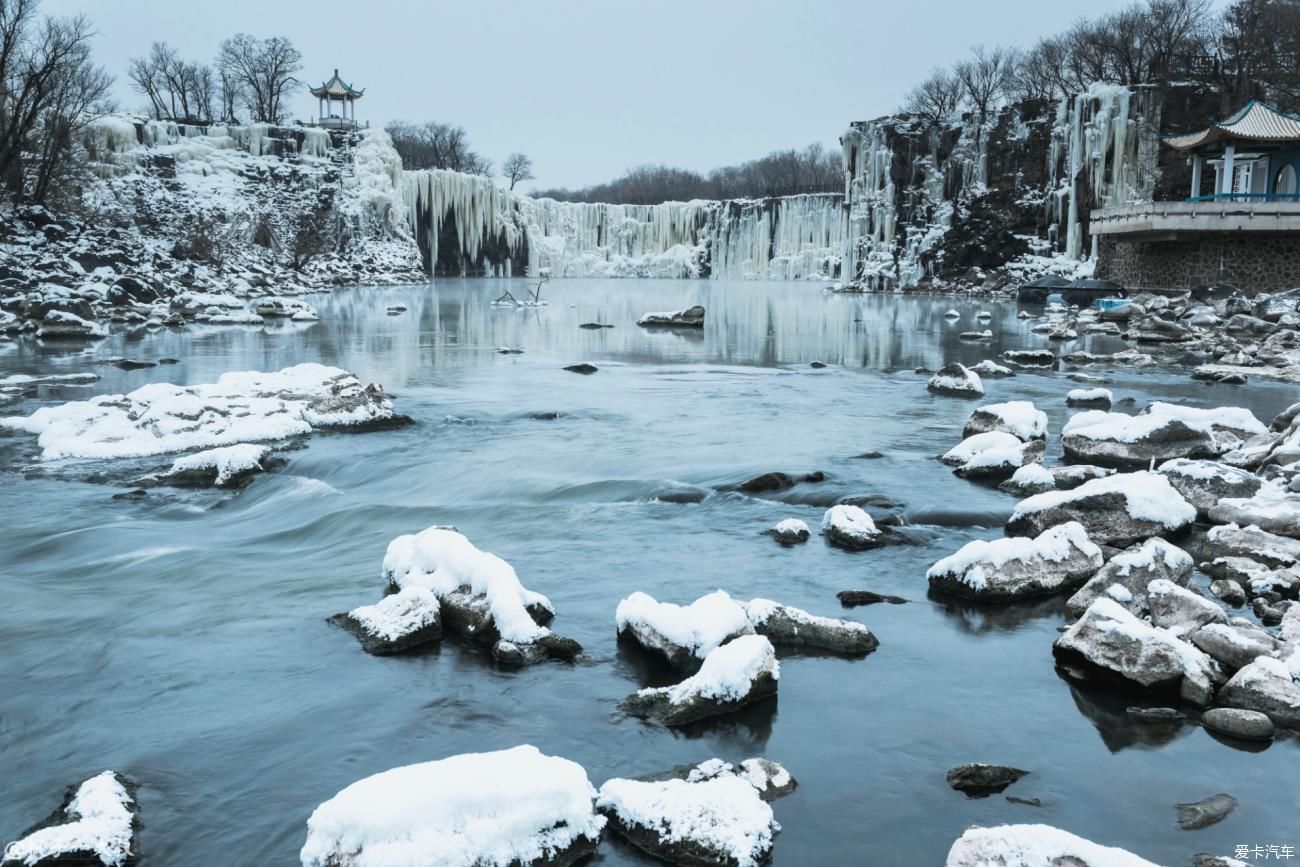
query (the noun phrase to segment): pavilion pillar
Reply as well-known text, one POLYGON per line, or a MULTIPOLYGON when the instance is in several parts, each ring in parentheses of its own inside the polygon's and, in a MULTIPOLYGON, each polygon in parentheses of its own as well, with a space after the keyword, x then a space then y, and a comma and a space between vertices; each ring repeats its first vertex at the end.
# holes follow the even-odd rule
POLYGON ((1192 157, 1191 188, 1189 198, 1194 199, 1200 196, 1200 192, 1202 184, 1203 158, 1201 154, 1195 153, 1192 157))
POLYGON ((1230 195, 1234 192, 1234 170, 1235 148, 1231 143, 1225 147, 1223 161, 1223 190, 1220 192, 1230 195))

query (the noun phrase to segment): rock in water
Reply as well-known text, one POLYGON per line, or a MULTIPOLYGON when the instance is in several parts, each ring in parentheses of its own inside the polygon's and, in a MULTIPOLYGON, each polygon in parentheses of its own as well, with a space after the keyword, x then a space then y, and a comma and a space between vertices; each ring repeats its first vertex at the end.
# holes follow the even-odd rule
POLYGON ((947 772, 946 779, 951 788, 964 793, 969 797, 984 797, 1001 792, 1029 772, 1012 767, 979 763, 970 763, 953 768, 947 772))
POLYGON ((426 588, 413 585, 385 598, 375 605, 363 606, 330 618, 331 622, 346 629, 357 637, 365 651, 378 655, 398 653, 428 643, 440 640, 442 636, 440 604, 436 596, 426 588))
POLYGON ((624 706, 629 713, 650 718, 668 726, 678 726, 709 717, 733 712, 776 693, 779 679, 779 667, 772 644, 766 637, 759 635, 743 635, 715 649, 706 656, 698 672, 675 686, 643 689, 625 699, 624 706))
POLYGON ((908 600, 902 597, 884 594, 879 594, 871 591, 859 590, 849 590, 836 593, 837 598, 844 607, 853 607, 883 603, 894 604, 905 604, 908 600))
POLYGON ((1272 720, 1264 713, 1236 708, 1220 708, 1207 709, 1201 716, 1202 726, 1217 733, 1241 739, 1267 741, 1273 738, 1275 730, 1272 720))
POLYGON ((608 819, 610 829, 651 855, 673 864, 703 867, 754 867, 769 860, 777 825, 770 807, 747 780, 735 775, 723 775, 696 781, 677 779, 654 781, 611 779, 600 788, 595 807, 608 819))
POLYGON ((138 856, 139 811, 134 799, 134 785, 125 778, 110 771, 106 771, 68 790, 62 806, 46 820, 4 847, 3 867, 53 867, 77 864, 118 867, 135 863, 138 856))
POLYGON ((765 636, 775 645, 813 648, 850 656, 864 656, 877 648, 879 642, 865 625, 852 621, 816 616, 797 608, 783 605, 767 599, 754 599, 745 605, 746 614, 756 633, 765 636))
POLYGON ((565 371, 586 375, 593 374, 599 370, 596 366, 589 363, 579 363, 563 367, 565 371))
POLYGON ((954 473, 962 478, 1000 481, 1008 479, 1021 468, 1032 465, 1041 464, 1045 451, 1045 444, 1043 440, 1032 440, 1024 443, 1017 443, 1014 447, 999 449, 985 449, 970 460, 955 469, 954 473))
POLYGON ((950 849, 944 867, 1159 867, 1154 863, 1121 849, 1103 846, 1050 826, 1039 824, 1021 824, 985 828, 975 827, 967 829, 950 849))
POLYGON ((1207 624, 1224 624, 1227 620, 1226 612, 1214 602, 1168 580, 1158 579, 1149 583, 1147 590, 1147 599, 1153 625, 1166 630, 1185 640, 1189 635, 1207 624))
MULTIPOLYGON (((1218 697, 1219 703, 1226 706, 1261 712, 1269 716, 1276 725, 1300 730, 1300 688, 1286 662, 1274 658, 1261 656, 1250 664, 1242 668, 1224 685, 1218 697)), ((1292 662, 1300 666, 1293 655, 1292 662)))
POLYGON ((1072 407, 1110 409, 1113 401, 1113 394, 1109 389, 1101 388, 1093 388, 1089 389, 1073 389, 1066 393, 1066 405, 1072 407))
POLYGON ((884 533, 877 528, 869 515, 860 507, 848 505, 836 505, 827 510, 823 517, 822 530, 829 543, 842 549, 854 551, 878 547, 884 544, 884 533))
POLYGON ((1043 467, 1041 463, 1036 462, 1026 464, 1017 469, 1010 477, 999 485, 999 489, 1018 496, 1025 497, 1056 489, 1056 482, 1052 472, 1043 467))
POLYGON ((688 606, 659 602, 645 593, 635 592, 621 601, 616 609, 616 628, 620 639, 633 642, 644 650, 661 656, 673 668, 686 673, 696 671, 710 652, 737 637, 755 632, 743 607, 721 589, 696 600, 688 606))
POLYGON ((1192 424, 1175 417, 1162 415, 1130 415, 1093 410, 1077 414, 1068 421, 1062 430, 1062 443, 1066 459, 1071 462, 1129 469, 1146 469, 1153 461, 1157 464, 1176 458, 1197 458, 1214 457, 1217 453, 1215 438, 1208 428, 1192 424))
POLYGON ((1114 556, 1068 600, 1067 606, 1072 616, 1079 617, 1095 599, 1105 595, 1118 601, 1135 614, 1141 615, 1147 613, 1147 587, 1154 580, 1165 579, 1185 588, 1195 567, 1191 556, 1162 539, 1154 538, 1129 548, 1114 556), (1117 585, 1123 592, 1113 591, 1117 585))
POLYGON ((1220 793, 1197 802, 1176 804, 1180 829, 1187 830, 1198 830, 1219 822, 1235 809, 1238 800, 1229 794, 1220 793))
POLYGON ((1015 536, 1037 535, 1048 527, 1076 520, 1083 525, 1091 539, 1100 544, 1117 545, 1169 534, 1183 529, 1194 521, 1197 512, 1169 483, 1164 475, 1148 472, 1134 472, 1095 479, 1069 491, 1052 491, 1030 497, 1018 504, 1006 526, 1006 533, 1015 536))
POLYGON ((1250 498, 1258 492, 1262 484, 1261 479, 1252 473, 1215 461, 1177 458, 1161 464, 1158 471, 1167 477, 1174 488, 1203 515, 1207 515, 1212 507, 1224 498, 1250 498))
POLYGON ((953 363, 943 367, 927 382, 927 389, 933 393, 961 397, 979 397, 984 395, 984 389, 978 374, 958 363, 953 363))
POLYGON ((1124 686, 1158 695, 1178 695, 1186 702, 1199 706, 1207 706, 1214 695, 1214 686, 1222 681, 1222 671, 1209 656, 1165 630, 1154 627, 1141 620, 1113 599, 1102 597, 1093 602, 1081 618, 1056 640, 1052 652, 1064 663, 1093 671, 1124 686))
POLYGON ((1023 441, 1046 438, 1049 423, 1046 413, 1038 410, 1031 401, 1010 401, 1002 403, 988 405, 977 408, 968 419, 963 430, 963 438, 991 431, 1001 431, 1012 435, 1023 441))
POLYGON ((1300 539, 1300 494, 1286 493, 1269 485, 1250 498, 1231 498, 1221 500, 1208 510, 1210 519, 1217 524, 1234 524, 1255 526, 1267 532, 1300 539))
POLYGON ((958 466, 968 463, 986 451, 1004 451, 1017 448, 1023 445, 1022 441, 1012 434, 1004 431, 989 430, 968 435, 962 441, 940 457, 941 462, 949 465, 958 466))
POLYGON ((724 487, 724 490, 735 490, 748 495, 786 490, 800 483, 815 483, 824 481, 826 477, 825 473, 818 471, 796 476, 781 472, 769 472, 747 480, 737 485, 729 487, 724 487))
POLYGON ((246 443, 201 451, 175 460, 170 470, 161 476, 162 481, 175 485, 208 485, 227 488, 239 488, 249 483, 254 476, 267 470, 267 459, 271 451, 267 446, 246 443))
POLYGON ((935 563, 926 573, 930 586, 934 590, 986 602, 1006 602, 1052 594, 1080 585, 1102 566, 1102 551, 1089 538, 1082 525, 1071 522, 1047 529, 1034 539, 1001 538, 990 541, 976 540, 966 544, 956 553, 935 563))
POLYGON ((790 518, 781 521, 767 531, 777 542, 784 546, 791 546, 805 542, 811 537, 811 531, 807 524, 801 520, 790 518))
POLYGON ((502 751, 463 754, 436 761, 399 767, 356 781, 316 808, 307 821, 307 839, 300 853, 301 867, 346 867, 363 864, 444 864, 453 852, 460 863, 507 864, 526 867, 565 867, 592 853, 598 843, 606 820, 593 810, 594 791, 582 766, 565 759, 545 755, 529 744, 502 751))
POLYGON ((682 327, 703 328, 705 317, 705 307, 698 305, 677 311, 669 312, 654 312, 644 314, 636 323, 643 327, 682 327))

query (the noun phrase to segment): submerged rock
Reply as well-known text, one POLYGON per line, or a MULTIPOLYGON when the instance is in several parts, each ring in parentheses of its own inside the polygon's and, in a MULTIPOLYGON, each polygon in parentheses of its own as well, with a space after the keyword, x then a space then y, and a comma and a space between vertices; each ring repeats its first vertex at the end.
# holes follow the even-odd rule
POLYGON ((636 323, 643 327, 682 327, 703 328, 705 318, 705 307, 698 305, 677 311, 645 313, 636 323))
POLYGON ((330 618, 330 622, 347 630, 357 637, 365 651, 378 655, 398 653, 431 642, 439 641, 443 635, 439 599, 426 588, 413 585, 386 597, 375 605, 363 606, 330 618))
POLYGON ((826 477, 825 473, 818 471, 796 476, 781 472, 768 472, 730 487, 724 487, 723 490, 733 490, 750 495, 786 490, 800 483, 816 483, 824 481, 826 477))
POLYGON ((870 549, 885 544, 884 533, 876 527, 870 516, 860 507, 848 505, 836 505, 827 510, 823 517, 822 526, 823 533, 830 544, 843 549, 853 551, 870 549))
POLYGON ((876 649, 879 642, 867 627, 854 621, 817 616, 797 608, 783 605, 767 599, 754 599, 745 605, 746 615, 757 634, 765 636, 776 646, 808 647, 851 656, 863 656, 876 649))
POLYGON ((586 375, 594 374, 599 368, 589 363, 580 363, 563 367, 565 371, 586 375))
POLYGON ((949 850, 944 867, 1160 867, 1154 863, 1122 849, 1103 846, 1050 826, 1038 824, 1021 824, 982 828, 974 827, 967 829, 949 850))
POLYGON ((1090 541, 1082 525, 1070 522, 1046 530, 1034 539, 1001 538, 990 541, 976 540, 966 544, 956 553, 935 563, 926 573, 930 586, 934 590, 986 602, 1008 602, 1052 594, 1078 586, 1101 567, 1103 560, 1100 548, 1090 541))
POLYGON ((592 808, 595 791, 582 767, 565 759, 545 755, 529 744, 506 750, 463 754, 436 761, 393 768, 351 784, 314 810, 307 822, 307 837, 299 855, 302 867, 351 867, 363 864, 441 864, 453 853, 465 863, 508 863, 517 867, 566 867, 594 852, 607 821, 592 808))
POLYGON ((1136 472, 1095 479, 1069 491, 1054 491, 1032 496, 1018 504, 1006 526, 1006 533, 1015 536, 1039 535, 1046 528, 1071 521, 1081 522, 1093 542, 1110 545, 1123 544, 1176 532, 1192 524, 1197 512, 1170 484, 1165 476, 1150 472, 1136 472))
POLYGON ((881 594, 865 590, 847 590, 836 593, 837 598, 844 607, 853 607, 884 603, 891 604, 905 604, 908 600, 902 597, 885 594, 881 594))
POLYGON ((139 810, 134 797, 135 785, 124 777, 111 771, 105 771, 75 787, 70 787, 60 808, 48 818, 5 846, 2 859, 4 867, 54 867, 73 864, 122 866, 136 863, 138 856, 139 810))
POLYGON ((943 366, 927 383, 927 388, 930 392, 943 395, 962 397, 979 397, 984 395, 984 389, 978 374, 958 363, 943 366))
POLYGON ((733 712, 776 693, 780 667, 770 640, 762 635, 742 635, 709 652, 697 672, 674 686, 645 688, 630 696, 624 702, 624 708, 632 714, 649 718, 668 726, 684 725, 701 719, 733 712))
POLYGON ((1221 792, 1197 802, 1176 804, 1178 822, 1181 830, 1198 830, 1217 823, 1234 810, 1237 805, 1237 798, 1221 792))
POLYGON ((608 820, 610 829, 640 849, 668 863, 696 867, 755 867, 769 859, 777 826, 771 807, 761 798, 755 787, 742 777, 726 774, 693 781, 680 779, 654 781, 611 779, 597 793, 596 807, 608 820))
POLYGON ((984 797, 1001 792, 1030 772, 1013 767, 979 763, 969 763, 950 769, 945 776, 950 787, 973 798, 984 797))

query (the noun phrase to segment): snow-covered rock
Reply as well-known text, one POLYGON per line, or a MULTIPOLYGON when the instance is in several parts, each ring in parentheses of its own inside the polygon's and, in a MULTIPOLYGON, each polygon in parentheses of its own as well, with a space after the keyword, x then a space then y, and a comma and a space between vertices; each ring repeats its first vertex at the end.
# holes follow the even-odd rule
POLYGON ((778 827, 770 806, 760 797, 755 787, 742 777, 726 774, 694 781, 678 779, 658 781, 611 779, 600 787, 596 807, 609 821, 609 828, 639 848, 669 863, 705 867, 755 867, 768 861, 778 827))
POLYGON ((945 862, 945 867, 1068 867, 1159 867, 1155 863, 1118 848, 1103 846, 1051 826, 1039 824, 1022 824, 970 828, 952 845, 945 862))
POLYGON ((45 822, 5 846, 2 858, 5 867, 20 865, 28 867, 80 864, 116 867, 134 862, 139 855, 137 839, 139 820, 132 785, 123 777, 110 771, 105 771, 69 790, 62 806, 45 822))
POLYGON ((1043 440, 1033 440, 1008 447, 985 449, 954 469, 954 473, 962 478, 1000 481, 1007 479, 1020 469, 1029 465, 1041 464, 1045 453, 1045 444, 1043 440))
POLYGON ((650 718, 669 726, 682 725, 709 717, 729 713, 776 693, 780 674, 780 667, 770 640, 762 635, 742 635, 715 649, 706 656, 698 672, 674 686, 645 688, 630 696, 624 702, 625 709, 636 715, 650 718))
POLYGON ((1008 432, 991 430, 966 436, 962 441, 939 458, 943 463, 955 466, 965 464, 986 450, 1004 450, 1019 447, 1023 442, 1008 432))
POLYGON ((675 669, 688 672, 696 670, 711 651, 737 637, 750 634, 754 631, 743 606, 734 600, 725 591, 719 590, 699 598, 687 606, 661 602, 642 592, 635 592, 621 601, 616 610, 616 627, 619 638, 632 641, 645 650, 660 655, 675 669))
POLYGON ((706 313, 704 306, 697 305, 677 311, 645 313, 636 323, 644 327, 703 327, 706 313))
POLYGON ((1290 667, 1286 661, 1264 656, 1258 657, 1255 661, 1242 668, 1223 686, 1218 698, 1220 705, 1257 711, 1268 715, 1276 725, 1300 729, 1300 684, 1296 683, 1300 660, 1293 653, 1290 667))
POLYGON ((1005 602, 1051 594, 1078 586, 1102 566, 1101 549, 1089 540, 1083 526, 1072 522, 1049 528, 1034 539, 1002 538, 969 542, 954 554, 935 563, 926 573, 930 587, 935 590, 987 602, 1005 602))
POLYGON ((241 372, 223 374, 215 384, 184 386, 153 382, 127 394, 106 395, 39 409, 30 416, 0 418, 0 429, 37 435, 43 459, 77 458, 94 459, 149 456, 171 452, 267 441, 310 433, 317 428, 364 430, 402 423, 378 385, 363 386, 356 376, 338 368, 308 362, 273 373, 241 372))
POLYGON ((885 543, 884 532, 878 529, 870 516, 861 507, 849 505, 835 505, 826 511, 823 517, 822 528, 823 533, 830 544, 848 550, 863 550, 880 546, 885 543))
POLYGON ((818 616, 797 608, 761 598, 752 600, 745 605, 746 616, 757 634, 767 637, 774 645, 813 648, 846 655, 859 656, 872 652, 878 645, 878 641, 866 626, 855 621, 818 616))
POLYGON ((1235 671, 1250 664, 1258 657, 1272 655, 1282 649, 1282 643, 1262 629, 1253 629, 1222 622, 1210 622, 1191 633, 1188 639, 1197 647, 1208 654, 1230 671, 1235 671))
POLYGON ((1207 706, 1213 697, 1215 684, 1222 681, 1222 672, 1212 658, 1167 630, 1158 628, 1138 618, 1114 599, 1103 596, 1094 601, 1084 613, 1052 646, 1056 658, 1068 666, 1079 665, 1133 687, 1159 694, 1173 694, 1194 705, 1207 706))
POLYGON ((428 643, 440 640, 442 636, 440 605, 438 598, 426 587, 411 585, 373 605, 362 606, 343 614, 335 615, 330 621, 353 633, 367 652, 379 655, 397 653, 428 643))
POLYGON ((1073 416, 1062 430, 1062 443, 1066 457, 1069 461, 1121 468, 1147 468, 1153 460, 1157 464, 1175 458, 1212 457, 1218 452, 1214 436, 1208 427, 1192 424, 1174 416, 1153 414, 1133 416, 1091 409, 1073 416))
POLYGON ((1300 540, 1268 532, 1255 525, 1240 526, 1234 523, 1212 527, 1206 534, 1202 543, 1205 553, 1197 558, 1203 561, 1211 561, 1221 558, 1236 557, 1249 559, 1271 567, 1285 567, 1300 563, 1300 540))
POLYGON ((1254 496, 1242 498, 1229 498, 1221 500, 1208 509, 1210 520, 1222 524, 1254 525, 1267 532, 1300 539, 1300 494, 1286 492, 1275 486, 1269 485, 1261 488, 1254 496))
POLYGON ((1222 407, 1206 409, 1164 402, 1154 402, 1142 412, 1149 414, 1175 418, 1209 430, 1216 435, 1229 434, 1235 439, 1244 441, 1256 436, 1268 434, 1268 428, 1248 409, 1237 407, 1222 407))
POLYGON ((1073 490, 1048 492, 1027 498, 1018 504, 1006 526, 1007 534, 1017 536, 1038 535, 1050 526, 1076 520, 1083 525, 1091 539, 1104 545, 1125 544, 1178 531, 1195 521, 1196 511, 1169 483, 1165 476, 1150 471, 1120 474, 1090 481, 1073 490))
POLYGON ((958 363, 952 363, 941 368, 927 383, 928 390, 933 393, 961 397, 979 397, 984 395, 984 387, 978 374, 958 363))
POLYGON ((990 359, 986 359, 971 367, 970 369, 982 377, 997 378, 1008 378, 1016 375, 1013 370, 990 359))
POLYGON ((193 484, 214 485, 218 487, 239 487, 247 483, 255 475, 265 470, 265 461, 271 450, 267 446, 246 443, 205 450, 176 459, 163 477, 170 484, 193 484))
POLYGON ((1107 388, 1091 388, 1089 389, 1072 389, 1066 393, 1066 405, 1072 407, 1099 408, 1105 410, 1109 410, 1113 402, 1113 393, 1107 388))
POLYGON ((44 317, 37 333, 38 337, 44 340, 86 340, 101 339, 108 336, 108 331, 103 325, 64 310, 50 310, 44 317))
POLYGON ((1031 401, 1009 401, 978 407, 969 417, 964 427, 963 436, 966 437, 990 431, 1001 431, 1012 435, 1023 441, 1046 438, 1048 428, 1048 421, 1046 413, 1037 409, 1031 401))
POLYGON ((1068 490, 1076 488, 1090 480, 1114 475, 1116 471, 1112 468, 1107 468, 1084 464, 1077 464, 1050 468, 1057 490, 1068 490))
POLYGON ((1262 482, 1259 477, 1251 473, 1217 461, 1177 458, 1160 464, 1158 471, 1167 476, 1174 488, 1204 516, 1223 498, 1248 498, 1254 496, 1260 489, 1262 482))
POLYGON ((434 526, 414 535, 399 536, 388 545, 381 572, 392 588, 424 587, 439 599, 443 630, 471 640, 494 645, 493 654, 510 662, 531 661, 548 656, 570 660, 582 651, 577 642, 554 633, 545 626, 555 613, 547 597, 524 588, 510 564, 493 554, 478 549, 461 533, 446 527, 434 526), (535 646, 536 653, 523 661, 514 656, 521 646, 535 646), (500 652, 494 646, 503 642, 500 652))
POLYGON ((1227 622, 1226 612, 1215 603, 1186 588, 1166 579, 1156 579, 1147 585, 1147 602, 1153 625, 1167 630, 1180 638, 1186 639, 1199 628, 1208 624, 1223 624, 1227 622))
POLYGON ((811 535, 811 531, 806 522, 793 518, 788 518, 779 522, 767 531, 777 542, 785 546, 790 546, 807 541, 811 535))
POLYGON ((1127 593, 1127 599, 1121 602, 1133 613, 1141 615, 1147 612, 1147 587, 1152 581, 1163 579, 1185 588, 1195 567, 1192 557, 1182 550, 1159 538, 1153 538, 1125 550, 1114 556, 1067 601, 1067 609, 1076 617, 1082 615, 1095 599, 1105 594, 1118 601, 1125 594, 1109 592, 1117 585, 1127 593))
POLYGON ((1052 472, 1046 468, 1039 462, 1031 462, 1015 470, 1011 477, 1000 484, 1000 489, 1019 496, 1024 497, 1056 489, 1055 477, 1052 472))
POLYGON ((461 754, 444 759, 394 768, 354 782, 314 810, 307 822, 307 837, 300 853, 302 867, 374 867, 417 864, 421 867, 460 867, 471 864, 520 867, 569 865, 594 851, 606 822, 593 808, 594 790, 583 767, 565 759, 544 755, 531 745, 493 752, 461 754))

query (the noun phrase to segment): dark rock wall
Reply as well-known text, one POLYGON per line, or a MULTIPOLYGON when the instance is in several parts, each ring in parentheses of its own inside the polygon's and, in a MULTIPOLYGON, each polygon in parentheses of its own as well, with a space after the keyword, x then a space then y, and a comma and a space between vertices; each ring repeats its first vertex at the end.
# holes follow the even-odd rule
POLYGON ((1252 294, 1263 291, 1276 291, 1300 286, 1300 237, 1277 237, 1261 235, 1211 235, 1185 240, 1132 243, 1102 238, 1096 276, 1120 282, 1129 289, 1176 290, 1226 283, 1252 294))

